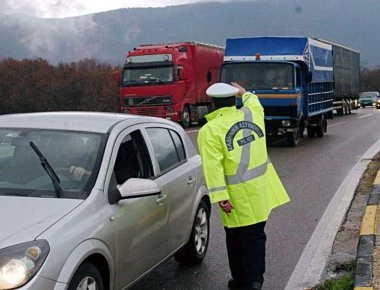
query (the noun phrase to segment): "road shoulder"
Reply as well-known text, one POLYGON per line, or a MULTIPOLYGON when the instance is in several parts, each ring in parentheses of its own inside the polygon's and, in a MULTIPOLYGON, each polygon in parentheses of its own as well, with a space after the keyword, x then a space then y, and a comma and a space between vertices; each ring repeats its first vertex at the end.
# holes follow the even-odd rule
POLYGON ((355 259, 358 244, 360 223, 367 201, 369 193, 362 190, 362 194, 357 194, 364 176, 368 169, 373 158, 375 158, 380 150, 380 139, 365 153, 357 164, 352 169, 339 187, 312 235, 301 256, 286 286, 285 290, 305 289, 309 289, 324 280, 339 275, 339 265, 345 261, 355 259))

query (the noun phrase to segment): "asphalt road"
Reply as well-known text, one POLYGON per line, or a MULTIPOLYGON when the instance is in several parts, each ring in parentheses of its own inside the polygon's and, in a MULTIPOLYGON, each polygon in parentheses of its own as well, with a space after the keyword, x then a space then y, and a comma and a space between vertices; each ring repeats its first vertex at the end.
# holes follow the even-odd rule
MULTIPOLYGON (((340 117, 335 116, 333 120, 328 120, 328 127, 327 134, 322 138, 309 139, 306 134, 297 148, 287 147, 285 143, 279 142, 270 144, 268 149, 269 155, 279 174, 292 200, 286 205, 273 211, 270 219, 267 224, 266 231, 268 239, 267 246, 267 269, 265 277, 264 289, 271 290, 284 289, 304 249, 335 193, 350 171, 370 147, 380 139, 380 111, 373 108, 358 109, 350 115, 340 117)), ((170 290, 175 289, 227 289, 227 282, 230 276, 224 240, 224 231, 217 212, 214 207, 211 218, 211 233, 208 253, 202 265, 191 267, 180 267, 172 257, 150 273, 135 285, 132 289, 170 290)), ((191 128, 188 133, 196 145, 197 128, 191 128)))

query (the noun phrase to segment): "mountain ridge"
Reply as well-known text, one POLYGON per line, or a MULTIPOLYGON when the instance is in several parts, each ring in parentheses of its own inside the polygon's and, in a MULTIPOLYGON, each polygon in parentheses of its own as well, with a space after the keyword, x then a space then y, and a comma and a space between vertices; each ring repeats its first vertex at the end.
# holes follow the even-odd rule
POLYGON ((3 40, 0 44, 0 58, 43 58, 54 64, 61 62, 71 62, 86 58, 92 58, 112 64, 122 64, 126 53, 140 44, 175 42, 185 40, 202 42, 224 46, 226 38, 260 36, 303 36, 324 39, 357 50, 361 52, 361 62, 363 66, 380 66, 380 56, 377 52, 380 42, 377 29, 380 25, 380 19, 375 11, 380 11, 380 3, 373 0, 366 0, 366 5, 352 0, 320 0, 310 1, 290 0, 286 1, 274 0, 256 1, 215 2, 188 4, 155 8, 126 8, 81 16, 58 19, 48 18, 37 18, 20 14, 16 15, 0 14, 0 35, 3 40))

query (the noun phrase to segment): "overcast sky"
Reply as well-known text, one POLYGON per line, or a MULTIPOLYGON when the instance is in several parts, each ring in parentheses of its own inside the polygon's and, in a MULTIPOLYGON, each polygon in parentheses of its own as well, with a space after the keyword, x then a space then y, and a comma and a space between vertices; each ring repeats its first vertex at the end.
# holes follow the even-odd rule
POLYGON ((113 10, 121 8, 144 7, 161 7, 173 5, 177 5, 200 2, 209 2, 213 1, 226 2, 230 0, 159 0, 107 0, 109 1, 101 0, 31 0, 0 0, 1 5, 0 8, 0 13, 8 14, 19 13, 24 13, 33 16, 43 18, 61 18, 81 15, 113 10))

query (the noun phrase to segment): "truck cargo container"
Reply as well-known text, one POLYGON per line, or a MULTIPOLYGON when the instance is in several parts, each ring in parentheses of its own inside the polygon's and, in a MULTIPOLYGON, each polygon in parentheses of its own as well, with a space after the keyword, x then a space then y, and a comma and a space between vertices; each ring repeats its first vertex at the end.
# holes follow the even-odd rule
POLYGON ((252 37, 248 38, 235 38, 226 40, 225 54, 220 76, 220 81, 229 83, 235 81, 243 85, 247 90, 255 92, 264 108, 267 137, 273 138, 286 137, 289 146, 297 146, 306 128, 308 137, 323 137, 327 130, 327 119, 332 118, 334 108, 340 113, 344 105, 353 104, 352 100, 358 98, 359 84, 359 56, 358 52, 319 39, 306 37, 252 37))
POLYGON ((360 76, 360 53, 357 51, 352 49, 335 43, 320 39, 317 40, 332 45, 333 63, 334 86, 333 97, 333 106, 338 115, 345 115, 351 113, 351 110, 359 108, 360 76))
POLYGON ((120 88, 120 112, 142 115, 146 115, 165 118, 180 123, 185 129, 211 111, 211 100, 206 94, 206 89, 218 80, 221 65, 223 61, 224 48, 219 46, 197 42, 188 41, 179 43, 142 45, 128 52, 121 77, 119 82, 120 88))

